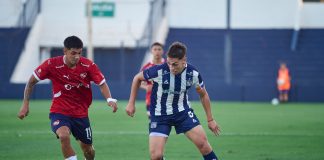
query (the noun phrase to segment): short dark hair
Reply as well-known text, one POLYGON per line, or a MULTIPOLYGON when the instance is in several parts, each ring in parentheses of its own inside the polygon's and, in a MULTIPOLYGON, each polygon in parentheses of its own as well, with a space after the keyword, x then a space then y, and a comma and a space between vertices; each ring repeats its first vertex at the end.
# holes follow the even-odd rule
POLYGON ((187 49, 185 45, 183 43, 179 42, 174 42, 169 48, 168 53, 167 51, 167 56, 171 58, 175 58, 182 59, 184 57, 185 57, 187 49))
POLYGON ((161 46, 159 47, 163 48, 163 45, 162 44, 158 42, 154 42, 151 46, 152 49, 154 46, 161 46))
POLYGON ((69 49, 74 48, 83 48, 83 43, 81 39, 76 36, 71 36, 67 37, 64 41, 64 47, 69 49))

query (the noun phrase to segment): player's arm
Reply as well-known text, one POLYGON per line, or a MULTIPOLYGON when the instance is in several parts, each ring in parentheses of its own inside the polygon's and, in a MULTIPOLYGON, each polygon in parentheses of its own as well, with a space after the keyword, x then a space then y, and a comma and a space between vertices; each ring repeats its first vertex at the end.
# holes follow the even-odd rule
POLYGON ((107 100, 108 106, 112 107, 114 113, 116 112, 118 108, 117 105, 117 100, 112 98, 110 90, 106 82, 102 83, 104 84, 99 85, 100 90, 102 94, 105 98, 107 100))
POLYGON ((212 115, 211 109, 211 105, 209 96, 205 88, 203 87, 198 86, 197 88, 196 86, 196 90, 200 97, 201 102, 205 111, 208 123, 208 126, 211 131, 216 135, 219 135, 220 131, 220 128, 217 123, 214 119, 212 115))
POLYGON ((142 81, 140 85, 140 88, 146 90, 147 91, 148 90, 148 86, 146 81, 142 81))
POLYGON ((23 103, 17 116, 19 117, 17 118, 24 119, 27 115, 28 117, 29 109, 29 102, 30 96, 32 93, 33 89, 35 85, 38 81, 34 76, 35 75, 32 75, 27 83, 25 87, 24 94, 23 103))
POLYGON ((132 82, 131 91, 128 104, 126 108, 126 112, 129 116, 133 117, 135 112, 135 102, 137 95, 137 93, 141 84, 141 82, 145 80, 143 73, 144 72, 140 72, 136 75, 135 75, 132 82))
MULTIPOLYGON (((145 90, 146 92, 148 90, 148 86, 146 81, 142 81, 140 87, 140 88, 145 90)), ((141 72, 146 69, 147 69, 147 65, 145 65, 141 68, 140 72, 141 72)))

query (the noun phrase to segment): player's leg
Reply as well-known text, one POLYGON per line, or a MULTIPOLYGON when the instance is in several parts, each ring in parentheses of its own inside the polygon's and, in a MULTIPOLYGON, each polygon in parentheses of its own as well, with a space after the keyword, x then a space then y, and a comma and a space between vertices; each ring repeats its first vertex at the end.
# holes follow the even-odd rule
POLYGON ((283 102, 287 102, 288 100, 288 96, 285 92, 283 95, 283 102))
POLYGON ((68 160, 76 160, 76 156, 75 152, 72 147, 70 141, 70 129, 66 126, 62 126, 56 130, 56 133, 59 139, 60 139, 62 152, 65 159, 66 158, 68 160))
POLYGON ((282 102, 284 101, 283 91, 279 90, 279 101, 282 102))
POLYGON ((84 118, 73 118, 72 121, 71 131, 74 137, 80 142, 80 146, 83 152, 83 154, 86 160, 94 160, 95 156, 95 152, 94 148, 92 144, 92 131, 88 117, 84 118))
POLYGON ((185 133, 185 134, 196 146, 200 152, 203 156, 205 160, 217 160, 217 158, 212 148, 207 139, 207 137, 204 131, 204 130, 201 125, 198 125, 185 133))
POLYGON ((283 96, 283 98, 284 102, 288 102, 288 97, 289 99, 288 94, 288 90, 285 90, 283 96))
POLYGON ((59 114, 51 113, 49 117, 50 117, 51 122, 51 126, 52 130, 60 141, 61 145, 61 149, 64 157, 65 158, 68 160, 76 160, 76 156, 74 151, 71 145, 70 140, 70 132, 71 134, 70 127, 70 122, 67 117, 61 114, 59 114))
POLYGON ((175 129, 177 134, 184 133, 196 146, 205 159, 203 160, 217 160, 217 158, 210 145, 207 139, 207 137, 198 119, 194 113, 192 109, 187 111, 181 112, 178 113, 177 118, 175 129))
POLYGON ((80 146, 83 152, 84 156, 86 160, 94 160, 95 155, 95 151, 93 145, 91 144, 86 144, 80 141, 78 142, 80 142, 80 146))
POLYGON ((149 142, 150 154, 151 160, 163 160, 164 148, 167 141, 167 137, 163 136, 159 136, 155 135, 157 136, 150 136, 149 138, 149 142))
POLYGON ((151 121, 149 125, 149 148, 151 160, 163 160, 164 150, 165 145, 167 141, 167 139, 170 133, 171 129, 172 126, 169 125, 167 119, 159 118, 154 117, 156 116, 152 116, 151 119, 151 121))

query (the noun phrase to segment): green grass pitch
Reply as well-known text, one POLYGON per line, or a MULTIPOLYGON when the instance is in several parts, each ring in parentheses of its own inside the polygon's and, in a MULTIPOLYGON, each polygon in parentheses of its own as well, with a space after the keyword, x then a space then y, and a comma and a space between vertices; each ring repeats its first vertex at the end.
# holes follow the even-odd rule
MULTIPOLYGON (((210 143, 221 160, 294 160, 298 159, 303 160, 324 160, 324 103, 290 103, 277 106, 273 106, 269 103, 246 103, 224 102, 212 102, 213 115, 220 125, 222 130, 221 135, 217 137, 212 135, 206 125, 206 119, 201 104, 193 101, 192 105, 206 132, 210 143)), ((0 160, 52 160, 63 159, 60 148, 59 142, 51 131, 48 116, 50 101, 32 100, 30 104, 30 114, 23 122, 15 117, 21 105, 21 100, 0 100, 0 160)), ((149 159, 148 146, 148 136, 147 132, 148 124, 143 101, 137 102, 137 111, 135 117, 131 118, 126 115, 125 110, 126 102, 121 100, 118 104, 120 109, 114 115, 104 101, 94 101, 90 109, 90 117, 92 128, 97 160, 140 160, 149 159)), ((183 135, 176 135, 173 130, 166 146, 165 155, 167 160, 201 160, 202 158, 195 146, 183 135)), ((76 141, 72 140, 72 143, 77 153, 79 159, 82 159, 82 153, 76 141)))

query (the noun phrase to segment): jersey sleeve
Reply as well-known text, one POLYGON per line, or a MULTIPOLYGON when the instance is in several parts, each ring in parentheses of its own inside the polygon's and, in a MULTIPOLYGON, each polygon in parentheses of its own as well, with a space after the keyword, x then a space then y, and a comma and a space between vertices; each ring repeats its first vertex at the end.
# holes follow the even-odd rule
POLYGON ((195 88, 199 87, 204 88, 204 83, 202 77, 200 73, 196 71, 193 71, 193 86, 197 87, 195 88))
POLYGON ((158 76, 158 72, 159 66, 155 66, 151 67, 147 69, 143 70, 143 75, 145 79, 145 80, 149 80, 154 78, 158 76))
POLYGON ((148 64, 143 65, 145 66, 141 66, 143 67, 139 70, 142 71, 143 71, 148 68, 148 66, 147 68, 148 64))
POLYGON ((104 75, 103 75, 98 66, 94 63, 93 62, 90 66, 89 73, 91 78, 91 82, 92 80, 95 84, 99 85, 101 85, 105 82, 106 82, 104 75))
POLYGON ((45 61, 34 70, 33 74, 34 76, 38 81, 43 80, 49 78, 51 68, 50 70, 51 63, 52 65, 52 60, 50 59, 48 59, 45 61))

